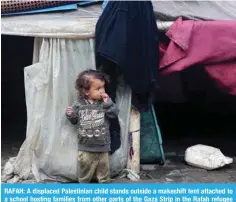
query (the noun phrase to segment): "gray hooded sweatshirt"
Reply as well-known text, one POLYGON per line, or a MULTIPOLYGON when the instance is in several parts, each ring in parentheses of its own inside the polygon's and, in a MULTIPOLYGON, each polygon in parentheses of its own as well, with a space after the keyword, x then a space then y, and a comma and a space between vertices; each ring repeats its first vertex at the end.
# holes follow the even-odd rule
POLYGON ((66 116, 72 124, 77 126, 78 141, 78 145, 79 151, 98 152, 108 152, 111 150, 110 147, 111 141, 109 129, 109 118, 116 118, 119 112, 117 106, 113 103, 111 98, 107 104, 102 101, 96 101, 92 104, 87 100, 81 98, 77 98, 79 99, 73 104, 72 109, 72 114, 66 116))

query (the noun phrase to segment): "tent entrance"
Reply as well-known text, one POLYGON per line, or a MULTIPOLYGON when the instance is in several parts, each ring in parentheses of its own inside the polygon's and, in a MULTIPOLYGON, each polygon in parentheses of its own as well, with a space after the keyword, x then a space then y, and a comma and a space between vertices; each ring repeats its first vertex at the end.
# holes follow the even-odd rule
POLYGON ((219 148, 224 154, 232 157, 236 155, 236 151, 235 147, 236 143, 236 127, 235 123, 236 111, 236 105, 233 101, 225 103, 196 102, 187 102, 179 104, 162 103, 158 103, 155 105, 156 113, 158 119, 162 134, 164 151, 166 156, 171 155, 179 154, 183 156, 186 149, 191 146, 197 144, 204 144, 215 147, 219 148))
POLYGON ((24 67, 32 64, 33 51, 33 47, 34 39, 28 37, 10 36, 2 35, 2 78, 1 76, 2 93, 2 140, 10 141, 12 142, 17 141, 24 142, 26 135, 26 127, 27 119, 25 99, 24 76, 24 67))

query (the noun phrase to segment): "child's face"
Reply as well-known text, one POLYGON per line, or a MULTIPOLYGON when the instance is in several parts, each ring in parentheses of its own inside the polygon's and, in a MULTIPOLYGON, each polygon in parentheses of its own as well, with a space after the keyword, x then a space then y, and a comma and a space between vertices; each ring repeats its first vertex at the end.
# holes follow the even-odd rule
POLYGON ((105 82, 98 79, 91 78, 91 84, 90 88, 86 93, 86 94, 90 100, 101 100, 102 98, 102 94, 106 93, 105 92, 105 82))

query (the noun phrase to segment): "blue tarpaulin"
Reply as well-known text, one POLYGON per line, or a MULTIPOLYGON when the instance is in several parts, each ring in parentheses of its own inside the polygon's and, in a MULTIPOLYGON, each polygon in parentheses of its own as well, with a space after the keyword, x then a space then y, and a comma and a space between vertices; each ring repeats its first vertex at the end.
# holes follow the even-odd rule
POLYGON ((75 1, 75 3, 61 6, 56 6, 56 7, 40 9, 28 11, 12 13, 1 14, 1 16, 8 16, 19 15, 32 14, 43 13, 50 12, 67 11, 77 10, 78 8, 78 6, 82 6, 87 5, 98 2, 100 0, 89 0, 85 1, 75 1))

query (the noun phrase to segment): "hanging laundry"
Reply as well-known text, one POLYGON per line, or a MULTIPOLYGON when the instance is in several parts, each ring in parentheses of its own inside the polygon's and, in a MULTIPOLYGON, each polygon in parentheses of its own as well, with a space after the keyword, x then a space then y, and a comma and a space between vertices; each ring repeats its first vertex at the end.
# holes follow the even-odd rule
POLYGON ((131 87, 133 94, 133 104, 139 109, 147 109, 151 103, 152 93, 156 85, 157 71, 156 67, 158 64, 158 31, 153 10, 152 2, 148 1, 140 1, 136 2, 128 1, 109 1, 98 21, 96 27, 96 62, 97 68, 104 65, 104 60, 108 60, 115 64, 110 66, 110 68, 118 67, 123 75, 126 83, 131 87))
POLYGON ((166 34, 169 38, 170 42, 160 62, 160 67, 159 71, 163 74, 179 71, 195 66, 203 66, 205 70, 223 92, 233 95, 236 95, 236 21, 196 21, 190 20, 184 21, 180 17, 171 27, 166 34))

